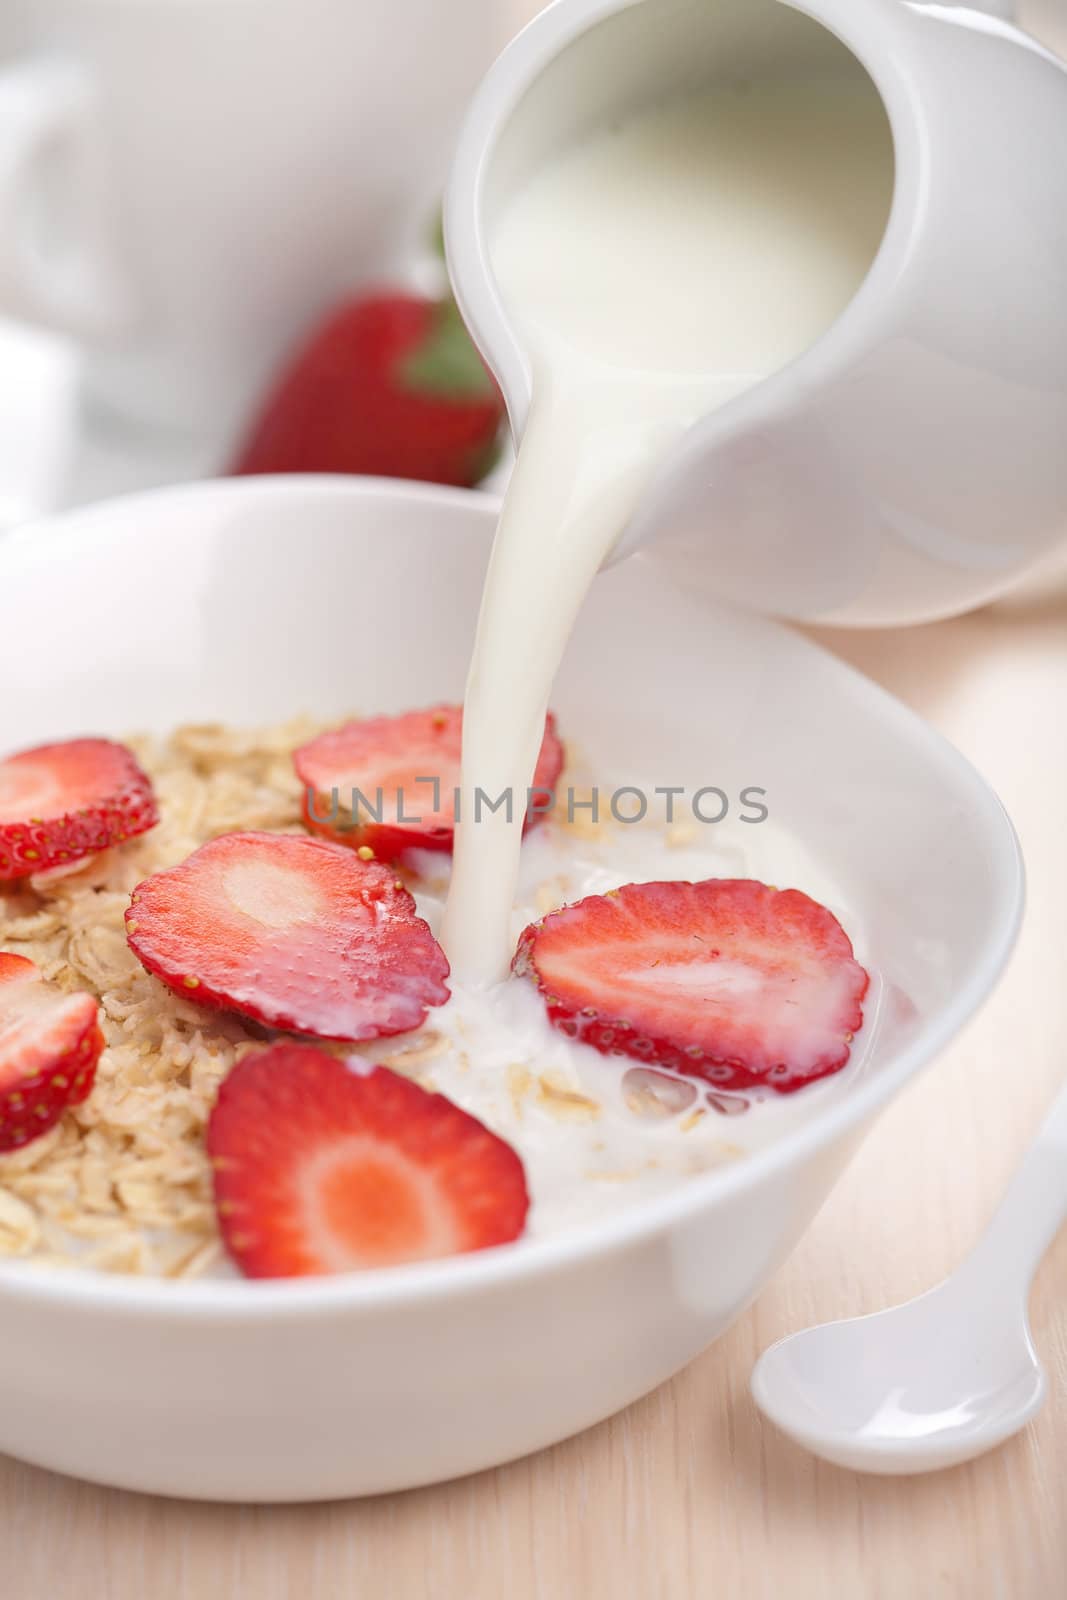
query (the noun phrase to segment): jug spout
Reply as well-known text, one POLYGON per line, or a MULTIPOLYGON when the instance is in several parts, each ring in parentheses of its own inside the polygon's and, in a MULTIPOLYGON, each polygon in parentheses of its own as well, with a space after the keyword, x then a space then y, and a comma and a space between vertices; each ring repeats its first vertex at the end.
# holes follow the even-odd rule
POLYGON ((642 546, 689 585, 758 609, 792 617, 858 624, 914 622, 967 609, 1000 593, 1067 531, 1067 228, 1067 68, 994 12, 926 0, 582 0, 557 0, 509 47, 476 96, 457 153, 445 211, 449 266, 460 307, 505 396, 514 435, 521 442, 531 399, 530 363, 493 274, 489 236, 506 199, 569 145, 659 99, 741 78, 819 77, 842 67, 865 75, 886 111, 893 145, 893 199, 883 241, 857 293, 823 335, 797 358, 690 426, 654 474, 614 552, 616 559, 642 546))

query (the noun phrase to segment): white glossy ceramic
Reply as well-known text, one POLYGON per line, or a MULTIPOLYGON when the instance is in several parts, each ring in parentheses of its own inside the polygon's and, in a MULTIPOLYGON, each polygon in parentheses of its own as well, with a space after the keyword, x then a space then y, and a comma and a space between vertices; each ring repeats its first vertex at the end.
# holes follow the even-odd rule
POLYGON ((923 1296, 883 1312, 827 1324, 787 1337, 764 1353, 753 1372, 751 1390, 762 1411, 797 1442, 830 1461, 855 1470, 898 1475, 919 1473, 951 1466, 984 1453, 1019 1431, 1038 1411, 1045 1396, 1046 1378, 1034 1348, 1027 1316, 1028 1291, 1037 1266, 1067 1216, 1067 1092, 1061 1091, 984 1237, 953 1275, 923 1296))
MULTIPOLYGON (((951 1038, 992 987, 1013 943, 1022 904, 1022 870, 1013 830, 994 794, 953 748, 886 694, 785 628, 686 596, 640 554, 597 579, 568 651, 552 702, 604 782, 660 772, 670 784, 766 787, 771 822, 797 835, 846 889, 885 983, 886 1002, 864 1068, 849 1091, 754 1157, 689 1181, 650 1205, 560 1237, 433 1264, 302 1283, 124 1281, 9 1263, 0 1267, 0 1450, 89 1479, 170 1494, 240 1500, 306 1500, 394 1489, 467 1473, 543 1447, 616 1411, 675 1373, 731 1324, 785 1258, 881 1107, 951 1038)), ((0 546, 0 683, 18 686, 0 704, 0 750, 87 731, 114 732, 190 719, 272 720, 307 707, 328 718, 357 706, 386 711, 461 696, 496 506, 487 496, 366 480, 261 479, 192 487, 113 502, 11 534, 0 546)))
POLYGON ((885 105, 895 146, 895 194, 887 232, 867 278, 843 314, 803 356, 690 428, 640 501, 618 548, 620 554, 657 539, 656 558, 692 586, 767 612, 855 624, 915 622, 966 609, 997 595, 1067 533, 1067 323, 1062 290, 1067 277, 1067 71, 1053 55, 1008 22, 981 10, 916 0, 556 0, 513 42, 489 72, 468 114, 450 179, 446 216, 450 272, 464 315, 506 395, 513 431, 521 438, 532 391, 528 363, 493 275, 489 237, 503 199, 558 150, 590 129, 657 97, 729 76, 868 75, 885 105))
POLYGON ((0 311, 75 335, 87 352, 86 389, 96 406, 140 425, 223 435, 241 421, 290 343, 339 295, 369 274, 394 271, 432 220, 464 103, 500 42, 500 20, 493 0, 443 6, 430 0, 199 0, 34 0, 26 18, 27 54, 0 70, 0 311))

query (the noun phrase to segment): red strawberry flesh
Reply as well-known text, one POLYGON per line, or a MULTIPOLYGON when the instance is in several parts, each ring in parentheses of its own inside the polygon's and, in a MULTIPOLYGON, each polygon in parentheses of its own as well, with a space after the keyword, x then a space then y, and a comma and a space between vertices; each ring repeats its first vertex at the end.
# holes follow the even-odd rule
POLYGON ((223 1240, 236 1265, 249 1277, 280 1277, 335 1273, 431 1259, 507 1243, 522 1233, 529 1203, 522 1163, 510 1146, 443 1096, 431 1093, 382 1066, 356 1071, 337 1058, 310 1047, 286 1043, 244 1058, 225 1079, 207 1129, 207 1147, 214 1166, 216 1203, 223 1240))
POLYGON ((267 397, 231 470, 237 474, 330 472, 418 479, 460 486, 474 486, 492 466, 504 411, 502 399, 451 301, 436 302, 406 293, 382 292, 350 300, 328 315, 295 354, 267 397))
POLYGON ((389 869, 324 840, 248 831, 224 836, 202 846, 179 866, 151 877, 136 888, 126 918, 128 942, 144 966, 175 990, 200 1004, 233 1010, 272 1027, 331 1039, 358 1041, 408 1031, 423 1023, 427 1008, 447 1001, 448 962, 425 922, 416 914, 414 900, 389 869))
POLYGON ((151 783, 126 747, 105 739, 82 739, 28 749, 0 762, 0 881, 17 879, 77 861, 149 830, 159 818, 151 783))
POLYGON ((783 1094, 840 1069, 848 1060, 853 1035, 861 1026, 868 975, 854 959, 851 943, 833 914, 797 890, 779 891, 749 879, 632 884, 606 895, 593 896, 553 914, 523 931, 514 962, 515 973, 532 977, 543 994, 551 1021, 565 1033, 602 1051, 666 1067, 729 1089, 765 1084, 783 1094))
POLYGON ((68 1107, 81 1103, 91 1091, 104 1041, 99 1025, 97 1001, 87 994, 65 994, 45 982, 34 962, 10 952, 0 952, 0 1154, 21 1148, 54 1127, 68 1107))
MULTIPOLYGON (((454 832, 454 793, 461 777, 462 707, 441 704, 428 709, 349 723, 317 738, 294 753, 294 765, 305 790, 305 818, 312 830, 353 847, 369 847, 380 859, 391 860, 410 847, 451 852, 454 832)), ((527 813, 527 827, 538 820, 544 811, 563 766, 563 748, 555 730, 555 718, 549 713, 534 779, 535 804, 527 813)))

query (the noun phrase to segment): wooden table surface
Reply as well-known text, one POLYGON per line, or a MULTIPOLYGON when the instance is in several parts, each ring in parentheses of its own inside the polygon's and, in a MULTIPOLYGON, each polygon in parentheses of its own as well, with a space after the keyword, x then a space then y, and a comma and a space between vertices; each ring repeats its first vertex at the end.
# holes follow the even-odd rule
MULTIPOLYGON (((400 1600, 615 1600, 704 1600, 714 1594, 739 1600, 929 1600, 1047 1600, 1067 1587, 1067 1231, 1052 1250, 1037 1279, 1032 1302, 1033 1332, 1052 1379, 1046 1408, 1026 1433, 978 1463, 920 1480, 864 1478, 818 1463, 761 1423, 746 1393, 753 1360, 770 1341, 809 1322, 878 1308, 924 1289, 952 1267, 979 1231, 1067 1067, 1067 738, 1067 588, 1034 599, 909 632, 824 636, 824 641, 925 715, 967 754, 1000 792, 1020 832, 1030 876, 1029 910, 1015 959, 994 997, 948 1053, 886 1113, 789 1263, 741 1323, 679 1377, 623 1414, 574 1440, 506 1468, 438 1488, 360 1502, 293 1508, 199 1506, 101 1490, 0 1458, 0 1595, 5 1600, 400 1600)), ((1065 21, 1061 0, 1035 0, 1026 16, 1047 34, 1065 21)))

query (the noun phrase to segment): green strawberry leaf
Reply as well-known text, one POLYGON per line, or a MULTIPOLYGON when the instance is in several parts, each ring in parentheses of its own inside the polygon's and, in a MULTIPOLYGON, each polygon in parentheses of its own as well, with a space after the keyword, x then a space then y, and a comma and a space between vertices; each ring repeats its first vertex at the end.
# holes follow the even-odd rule
POLYGON ((490 399, 497 392, 452 298, 434 306, 429 336, 401 363, 401 378, 406 386, 427 394, 466 400, 490 399))
POLYGON ((446 259, 444 228, 444 219, 443 210, 439 210, 436 217, 430 239, 430 247, 435 257, 443 263, 446 259))
POLYGON ((494 436, 477 454, 471 462, 470 481, 472 486, 481 483, 497 465, 502 456, 505 442, 503 430, 498 428, 494 436))

